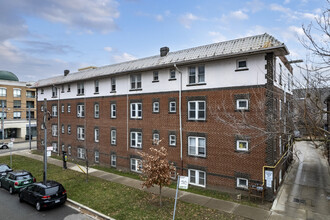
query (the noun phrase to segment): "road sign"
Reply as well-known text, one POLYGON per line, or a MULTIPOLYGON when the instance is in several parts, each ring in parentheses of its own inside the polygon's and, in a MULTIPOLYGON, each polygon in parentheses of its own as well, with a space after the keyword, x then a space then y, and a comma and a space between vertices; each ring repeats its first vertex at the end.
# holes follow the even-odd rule
POLYGON ((47 151, 53 151, 53 146, 48 146, 47 149, 47 151))
POLYGON ((182 189, 188 189, 188 185, 189 181, 188 176, 180 176, 179 179, 179 188, 182 189))
POLYGON ((13 142, 9 142, 8 145, 9 148, 13 148, 13 142))
POLYGON ((47 157, 50 157, 51 155, 51 151, 48 151, 47 149, 47 157))

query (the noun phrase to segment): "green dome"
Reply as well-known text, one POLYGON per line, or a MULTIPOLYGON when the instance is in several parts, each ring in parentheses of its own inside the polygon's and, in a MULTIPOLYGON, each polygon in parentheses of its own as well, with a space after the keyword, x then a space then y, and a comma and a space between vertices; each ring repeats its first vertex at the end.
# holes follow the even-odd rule
POLYGON ((0 70, 0 80, 4 80, 15 81, 19 81, 18 77, 14 74, 8 71, 6 71, 0 70))

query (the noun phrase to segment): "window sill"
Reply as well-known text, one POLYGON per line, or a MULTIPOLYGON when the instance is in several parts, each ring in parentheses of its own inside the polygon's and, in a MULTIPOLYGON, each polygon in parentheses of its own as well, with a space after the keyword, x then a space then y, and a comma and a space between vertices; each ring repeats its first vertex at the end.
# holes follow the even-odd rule
POLYGON ((130 120, 142 120, 142 116, 141 118, 130 118, 130 120))
POLYGON ((99 94, 99 92, 94 92, 94 96, 95 95, 99 94))
POLYGON ((247 68, 239 68, 235 70, 235 72, 244 71, 250 70, 247 68))
POLYGON ((110 119, 116 119, 116 117, 110 117, 110 119))
POLYGON ((153 110, 152 114, 159 114, 161 112, 157 111, 159 112, 154 112, 153 110))
POLYGON ((152 83, 156 83, 160 81, 158 80, 153 80, 152 83))
POLYGON ((130 146, 131 150, 132 149, 142 150, 142 147, 138 148, 140 147, 134 147, 130 146))
POLYGON ((176 145, 169 145, 169 147, 176 147, 176 145))
POLYGON ((188 154, 189 157, 199 158, 204 159, 206 159, 206 156, 190 155, 188 154))
POLYGON ((69 89, 67 92, 71 92, 69 89))
POLYGON ((84 96, 84 94, 77 94, 77 96, 84 96))
POLYGON ((199 187, 205 188, 206 186, 205 185, 201 185, 193 183, 188 182, 190 183, 189 184, 194 186, 199 187))
POLYGON ((110 91, 110 93, 116 93, 116 90, 112 90, 114 91, 110 91))
POLYGON ((189 119, 186 121, 191 122, 207 122, 207 120, 205 119, 189 119))
POLYGON ((175 78, 172 78, 168 79, 168 81, 174 81, 178 79, 175 78))
POLYGON ((142 91, 142 88, 138 88, 140 89, 131 89, 129 90, 130 92, 135 91, 142 91))
POLYGON ((168 112, 168 114, 176 114, 178 112, 168 112))
POLYGON ((235 149, 236 154, 237 153, 244 154, 250 154, 250 150, 239 150, 235 149))
POLYGON ((235 112, 249 112, 251 110, 247 109, 235 109, 235 112))
POLYGON ((187 86, 202 86, 207 84, 205 83, 194 83, 190 84, 185 85, 187 86))

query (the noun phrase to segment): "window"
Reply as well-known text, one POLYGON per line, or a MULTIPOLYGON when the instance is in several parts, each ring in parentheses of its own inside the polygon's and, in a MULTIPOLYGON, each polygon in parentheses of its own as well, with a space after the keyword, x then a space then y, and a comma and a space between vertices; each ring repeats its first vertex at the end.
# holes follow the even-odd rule
POLYGON ((34 101, 27 101, 26 104, 26 108, 30 108, 28 107, 33 108, 34 108, 34 101))
POLYGON ((85 132, 84 127, 77 127, 77 139, 80 140, 84 140, 85 138, 85 132))
POLYGON ((99 82, 100 81, 96 80, 94 82, 94 93, 97 93, 98 95, 99 91, 99 82))
POLYGON ((65 151, 65 146, 66 145, 62 144, 62 152, 65 151))
POLYGON ((175 69, 170 69, 170 74, 169 79, 171 80, 175 80, 176 78, 176 74, 175 69))
POLYGON ((64 93, 64 85, 61 85, 61 93, 64 93))
POLYGON ((81 118, 85 116, 84 113, 84 104, 78 104, 77 107, 77 117, 80 118, 81 118))
POLYGON ((141 119, 142 117, 142 103, 132 103, 130 104, 131 110, 131 115, 130 115, 132 119, 141 119))
POLYGON ((282 118, 282 100, 279 100, 279 116, 281 120, 282 118))
POLYGON ((58 144, 55 142, 53 142, 52 144, 53 150, 53 152, 58 152, 58 144))
POLYGON ((0 88, 0 96, 2 97, 6 97, 6 88, 0 88))
POLYGON ((21 96, 21 89, 14 88, 13 91, 13 97, 18 98, 22 97, 21 96))
POLYGON ((188 120, 205 120, 206 118, 206 105, 205 101, 189 101, 188 104, 188 120))
POLYGON ((282 154, 282 139, 280 135, 279 137, 279 150, 281 156, 282 154))
POLYGON ((131 158, 130 163, 131 161, 131 171, 137 172, 140 173, 142 172, 142 161, 141 159, 131 158))
POLYGON ((153 74, 153 82, 159 82, 159 80, 158 71, 154 71, 153 74))
POLYGON ((100 104, 96 103, 94 105, 94 118, 99 118, 99 105, 100 104))
POLYGON ((67 112, 70 113, 71 111, 71 105, 69 103, 67 106, 67 112))
POLYGON ((158 132, 154 132, 156 133, 153 133, 153 143, 154 145, 158 145, 160 140, 160 136, 158 132))
POLYGON ((82 82, 78 83, 77 84, 77 95, 84 95, 84 83, 82 82))
POLYGON ((132 132, 130 133, 131 141, 131 147, 134 148, 142 148, 142 132, 132 132))
POLYGON ((68 149, 68 155, 71 155, 71 146, 69 144, 68 149))
POLYGON ((71 125, 68 125, 67 128, 67 133, 70 134, 71 134, 71 125))
POLYGON ((61 112, 64 113, 65 111, 65 105, 63 103, 61 106, 61 112))
POLYGON ((53 124, 52 127, 52 136, 58 136, 58 128, 57 124, 53 124))
POLYGON ((248 141, 244 140, 237 140, 236 143, 236 150, 239 151, 247 151, 249 150, 248 141))
POLYGON ((21 101, 19 100, 14 100, 14 106, 12 107, 17 108, 21 108, 21 101))
POLYGON ((237 187, 240 188, 248 189, 248 179, 244 178, 237 178, 236 182, 237 180, 237 187))
POLYGON ((153 103, 153 112, 155 113, 159 113, 159 103, 160 102, 156 101, 154 102, 153 103))
POLYGON ((67 92, 71 92, 71 85, 69 84, 66 86, 68 87, 67 92))
POLYGON ((111 165, 112 167, 116 167, 116 154, 111 154, 111 165))
POLYGON ((203 171, 191 169, 188 169, 188 172, 189 184, 198 186, 205 187, 206 183, 206 173, 203 171))
POLYGON ((35 98, 35 91, 26 91, 26 97, 29 98, 35 98))
POLYGON ((57 97, 57 89, 54 85, 52 88, 52 96, 53 98, 57 97))
POLYGON ((111 78, 111 92, 115 92, 116 90, 116 78, 112 77, 114 78, 111 78))
POLYGON ((141 74, 137 74, 135 75, 131 75, 131 89, 133 90, 140 89, 142 88, 141 79, 141 74))
POLYGON ((2 118, 7 119, 6 116, 6 112, 2 113, 4 112, 0 112, 0 118, 4 117, 2 118))
POLYGON ((279 174, 279 185, 282 181, 282 169, 280 169, 279 174))
POLYGON ((237 60, 237 65, 236 63, 237 66, 235 67, 239 70, 242 69, 247 69, 247 61, 245 60, 237 60))
POLYGON ((188 155, 194 156, 205 157, 206 157, 206 139, 203 137, 188 137, 188 155))
POLYGON ((94 156, 95 154, 94 159, 95 157, 95 162, 98 163, 99 163, 99 151, 95 151, 94 156))
POLYGON ((282 66, 283 65, 279 64, 280 71, 279 78, 279 84, 282 85, 282 75, 283 73, 282 66))
POLYGON ((239 110, 247 110, 249 109, 248 100, 249 99, 237 99, 236 102, 236 109, 239 110))
POLYGON ((41 112, 45 111, 44 110, 44 106, 42 104, 40 107, 41 112))
POLYGON ((99 142, 99 128, 94 128, 94 140, 95 142, 99 142))
POLYGON ((44 89, 41 89, 40 94, 44 94, 44 89))
POLYGON ((199 66, 197 67, 193 66, 188 68, 189 76, 189 84, 205 83, 205 67, 203 66, 199 66), (198 72, 198 73, 195 72, 199 71, 198 72))
POLYGON ((116 131, 117 130, 113 129, 111 131, 111 145, 116 145, 116 131))
POLYGON ((169 104, 169 112, 171 113, 175 113, 176 111, 176 101, 170 101, 169 104))
POLYGON ((83 148, 77 148, 77 157, 80 159, 85 159, 85 149, 83 148))
POLYGON ((0 100, 0 105, 1 109, 2 107, 6 108, 7 107, 6 104, 7 104, 6 100, 0 100))
POLYGON ((66 133, 65 132, 65 128, 64 124, 62 124, 61 129, 62 134, 66 133))
POLYGON ((13 115, 14 119, 21 119, 21 112, 13 112, 13 115))
POLYGON ((176 135, 169 135, 169 145, 172 146, 176 146, 176 135))
POLYGON ((44 123, 41 123, 41 126, 40 126, 43 131, 44 128, 44 123))
POLYGON ((116 104, 111 104, 111 118, 116 118, 116 104))
POLYGON ((52 105, 52 117, 57 117, 57 105, 52 105))
POLYGON ((30 113, 30 118, 32 119, 36 118, 34 116, 34 111, 29 111, 31 112, 27 111, 26 112, 26 119, 29 119, 29 115, 30 113))

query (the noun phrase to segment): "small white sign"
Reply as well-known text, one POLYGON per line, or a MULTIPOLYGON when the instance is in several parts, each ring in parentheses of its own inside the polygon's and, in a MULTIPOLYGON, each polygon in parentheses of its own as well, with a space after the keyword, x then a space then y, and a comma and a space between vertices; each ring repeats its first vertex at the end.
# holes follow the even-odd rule
POLYGON ((8 145, 9 148, 13 148, 13 142, 9 142, 8 145))
POLYGON ((273 171, 266 170, 265 173, 266 187, 270 187, 270 188, 272 187, 273 175, 273 171))
POLYGON ((15 141, 15 138, 12 138, 10 139, 12 143, 13 142, 15 141))
POLYGON ((47 151, 47 157, 50 157, 51 155, 51 151, 47 151))
POLYGON ((188 189, 188 187, 189 181, 188 176, 179 176, 179 188, 182 189, 188 189))
POLYGON ((47 149, 47 151, 53 151, 53 146, 48 146, 47 149))

